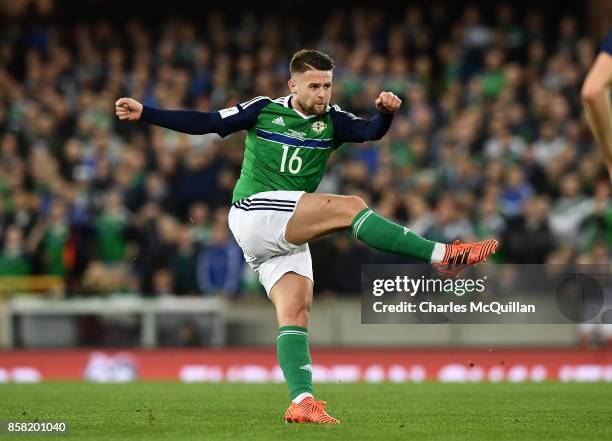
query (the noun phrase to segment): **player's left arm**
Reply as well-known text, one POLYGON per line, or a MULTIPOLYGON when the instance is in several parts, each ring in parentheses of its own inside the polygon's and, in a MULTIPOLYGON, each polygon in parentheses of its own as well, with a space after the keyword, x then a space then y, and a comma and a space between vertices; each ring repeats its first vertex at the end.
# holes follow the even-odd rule
POLYGON ((390 92, 382 92, 374 102, 378 112, 371 120, 359 118, 348 112, 343 111, 337 106, 332 106, 332 118, 334 126, 334 145, 338 146, 346 142, 360 142, 378 140, 384 136, 390 127, 394 113, 400 108, 402 101, 394 94, 390 92))
POLYGON ((612 167, 612 110, 610 100, 610 95, 612 84, 612 30, 603 42, 601 46, 601 51, 598 55, 594 64, 588 74, 582 87, 581 96, 590 128, 597 142, 601 147, 606 162, 609 168, 612 167))

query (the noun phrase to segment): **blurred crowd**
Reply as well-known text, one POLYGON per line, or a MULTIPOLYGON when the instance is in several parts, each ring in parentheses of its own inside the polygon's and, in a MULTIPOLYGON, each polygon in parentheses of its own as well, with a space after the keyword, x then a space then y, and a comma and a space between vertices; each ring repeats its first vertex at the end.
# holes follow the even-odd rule
MULTIPOLYGON (((373 116, 375 98, 383 89, 395 92, 405 101, 388 134, 379 142, 344 146, 334 153, 319 191, 360 196, 383 215, 402 223, 417 233, 441 242, 498 237, 502 244, 496 262, 530 263, 609 262, 612 245, 612 208, 609 183, 600 154, 588 130, 580 102, 580 86, 597 53, 597 41, 586 37, 585 25, 569 14, 551 24, 541 11, 516 11, 510 3, 501 4, 486 18, 476 6, 466 6, 457 15, 438 2, 429 7, 409 6, 398 15, 373 8, 330 9, 320 24, 304 18, 246 12, 210 12, 204 21, 170 17, 153 25, 128 16, 119 23, 102 19, 61 25, 51 20, 13 21, 0 29, 0 275, 50 274, 65 278, 67 293, 141 292, 147 295, 224 294, 233 297, 262 290, 227 228, 227 214, 233 186, 240 172, 244 132, 221 139, 217 135, 191 136, 140 123, 119 122, 114 115, 114 101, 126 95, 152 106, 214 111, 260 95, 275 97, 287 95, 288 63, 293 52, 305 46, 329 53, 335 60, 333 102, 362 117, 373 116)), ((317 290, 330 294, 358 293, 361 263, 406 262, 406 258, 374 252, 343 233, 311 243, 317 290)))

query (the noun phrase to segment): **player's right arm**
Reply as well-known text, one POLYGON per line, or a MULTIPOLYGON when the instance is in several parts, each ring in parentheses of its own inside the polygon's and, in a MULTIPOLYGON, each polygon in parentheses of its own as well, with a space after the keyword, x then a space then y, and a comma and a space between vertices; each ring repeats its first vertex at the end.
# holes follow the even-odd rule
POLYGON ((612 86, 612 29, 602 43, 600 48, 601 50, 586 78, 581 91, 581 96, 589 124, 592 132, 596 140, 601 147, 608 168, 612 171, 612 109, 610 103, 610 89, 612 86))
POLYGON ((255 124, 260 110, 271 101, 266 97, 258 97, 244 103, 215 112, 204 112, 189 110, 166 110, 144 105, 131 98, 121 98, 115 102, 116 114, 120 120, 134 121, 139 120, 180 132, 197 135, 216 133, 222 136, 226 136, 237 131, 250 128, 255 124))
POLYGON ((390 92, 381 92, 375 103, 378 113, 370 120, 362 119, 348 112, 343 111, 336 105, 332 106, 330 111, 334 127, 334 146, 337 147, 346 142, 356 142, 373 141, 381 139, 387 132, 391 124, 394 113, 398 111, 402 103, 400 99, 394 94, 390 92))

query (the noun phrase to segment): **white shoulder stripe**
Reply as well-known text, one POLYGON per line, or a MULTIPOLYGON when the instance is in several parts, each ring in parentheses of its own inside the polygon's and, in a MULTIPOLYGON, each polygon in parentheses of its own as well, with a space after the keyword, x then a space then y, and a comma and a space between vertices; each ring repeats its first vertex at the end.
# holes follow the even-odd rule
POLYGON ((272 101, 269 97, 265 96, 259 96, 240 104, 240 106, 244 109, 257 102, 264 99, 271 101, 272 101))
POLYGON ((258 96, 258 97, 253 98, 242 103, 239 104, 242 106, 249 105, 249 104, 258 99, 262 98, 262 96, 258 96))
POLYGON ((348 116, 353 119, 358 119, 358 117, 352 113, 341 109, 339 106, 340 105, 334 104, 336 105, 331 106, 335 111, 340 112, 348 116))
POLYGON ((292 95, 286 95, 288 96, 283 96, 272 100, 272 102, 280 104, 284 106, 285 107, 289 107, 288 102, 291 96, 292 95))

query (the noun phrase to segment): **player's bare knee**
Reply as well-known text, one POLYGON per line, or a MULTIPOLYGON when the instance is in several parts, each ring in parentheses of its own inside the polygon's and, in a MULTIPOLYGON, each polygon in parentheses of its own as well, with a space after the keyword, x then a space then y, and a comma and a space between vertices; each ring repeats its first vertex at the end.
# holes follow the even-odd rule
POLYGON ((296 324, 300 324, 307 323, 308 321, 310 310, 310 305, 300 305, 302 306, 287 309, 283 311, 282 316, 285 322, 296 324))
POLYGON ((367 208, 367 204, 363 200, 363 199, 357 196, 346 196, 344 199, 343 222, 344 226, 349 227, 357 214, 364 209, 367 208))

